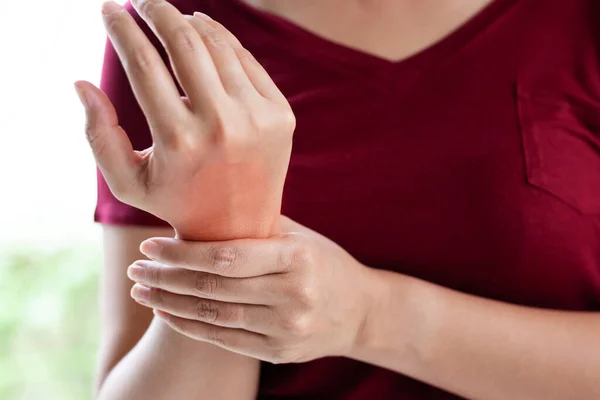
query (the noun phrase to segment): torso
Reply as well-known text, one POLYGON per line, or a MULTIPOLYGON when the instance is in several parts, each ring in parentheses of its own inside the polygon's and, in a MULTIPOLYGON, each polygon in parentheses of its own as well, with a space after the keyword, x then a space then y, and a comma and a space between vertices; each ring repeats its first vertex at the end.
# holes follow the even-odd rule
MULTIPOLYGON (((390 6, 390 12, 361 13, 355 0, 341 12, 342 1, 307 0, 302 2, 263 1, 269 15, 242 12, 244 18, 229 20, 233 29, 253 14, 258 24, 245 42, 265 66, 289 100, 297 116, 298 125, 284 196, 283 213, 340 243, 364 264, 404 273, 471 294, 529 306, 569 310, 600 310, 600 60, 598 53, 600 11, 593 0, 412 1, 380 1, 390 6)), ((264 366, 261 387, 266 395, 353 400, 364 399, 456 399, 451 395, 393 373, 344 359, 322 359, 306 365, 264 366)))
MULTIPOLYGON (((202 11, 226 25, 265 67, 290 103, 298 120, 283 201, 284 214, 334 240, 365 265, 410 275, 467 293, 522 305, 565 310, 600 311, 600 43, 600 9, 597 0, 495 0, 491 2, 438 0, 404 1, 380 0, 380 5, 395 3, 398 11, 359 13, 358 1, 324 0, 271 1, 267 13, 238 0, 171 0, 185 14, 202 11), (432 6, 442 4, 453 11, 445 17, 432 6), (419 11, 409 15, 400 4, 416 6, 419 11), (440 25, 424 23, 428 16, 440 25)), ((396 400, 450 400, 458 397, 384 369, 341 358, 326 358, 303 364, 278 365, 262 364, 259 399, 396 400)), ((132 138, 140 150, 151 145, 151 136, 132 138)))

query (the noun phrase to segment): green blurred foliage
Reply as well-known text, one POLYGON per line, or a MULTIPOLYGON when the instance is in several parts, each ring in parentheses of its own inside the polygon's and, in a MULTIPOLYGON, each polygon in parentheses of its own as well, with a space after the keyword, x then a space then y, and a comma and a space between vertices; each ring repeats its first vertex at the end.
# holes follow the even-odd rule
POLYGON ((97 294, 100 265, 100 250, 95 248, 67 248, 49 251, 23 247, 18 249, 0 249, 0 400, 79 400, 92 398, 93 388, 93 373, 98 342, 99 327, 97 294))

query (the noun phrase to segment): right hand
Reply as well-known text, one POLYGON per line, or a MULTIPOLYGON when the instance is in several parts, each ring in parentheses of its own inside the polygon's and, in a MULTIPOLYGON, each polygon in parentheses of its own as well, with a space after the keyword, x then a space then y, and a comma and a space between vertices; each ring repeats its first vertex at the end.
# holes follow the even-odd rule
POLYGON ((181 98, 173 79, 157 51, 128 12, 114 3, 108 4, 117 10, 111 13, 104 7, 104 20, 110 38, 125 69, 133 91, 147 119, 153 138, 153 146, 143 151, 134 151, 125 131, 119 126, 116 111, 107 96, 92 84, 82 81, 75 83, 86 110, 87 119, 86 132, 97 163, 113 194, 121 201, 151 213, 171 224, 181 238, 191 240, 224 240, 242 237, 266 237, 277 233, 283 187, 289 161, 295 118, 287 101, 262 67, 231 33, 218 23, 202 16, 185 16, 165 0, 147 0, 143 4, 131 3, 165 46, 178 81, 187 96, 181 98))

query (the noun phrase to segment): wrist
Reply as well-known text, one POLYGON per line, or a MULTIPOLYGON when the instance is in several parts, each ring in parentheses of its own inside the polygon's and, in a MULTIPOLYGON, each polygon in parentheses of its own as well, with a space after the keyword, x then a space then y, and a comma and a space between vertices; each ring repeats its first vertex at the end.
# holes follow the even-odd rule
POLYGON ((268 238, 275 235, 279 232, 279 219, 278 218, 250 221, 228 221, 224 222, 220 221, 213 221, 209 222, 205 221, 196 223, 187 223, 174 226, 177 238, 184 240, 199 241, 224 241, 237 239, 252 238, 257 239, 264 238, 268 238))
POLYGON ((362 294, 361 302, 365 306, 360 308, 361 312, 359 317, 358 328, 350 349, 346 356, 350 358, 362 359, 366 353, 381 346, 384 335, 382 330, 385 329, 385 314, 389 315, 390 303, 392 299, 392 294, 389 286, 386 281, 385 271, 363 266, 363 275, 358 279, 362 287, 365 289, 362 294))
POLYGON ((180 222, 172 224, 176 232, 176 237, 185 240, 220 241, 247 238, 267 238, 279 233, 280 229, 280 218, 279 209, 271 208, 273 209, 265 210, 260 214, 255 212, 252 218, 242 213, 226 213, 223 215, 217 215, 214 213, 205 216, 183 219, 180 222))
POLYGON ((371 364, 384 365, 393 358, 395 367, 402 366, 402 373, 413 376, 422 367, 424 349, 429 340, 434 325, 432 319, 435 314, 430 313, 432 303, 435 299, 435 295, 427 283, 418 279, 394 272, 369 268, 369 278, 371 290, 371 300, 364 316, 360 332, 348 357, 371 364))

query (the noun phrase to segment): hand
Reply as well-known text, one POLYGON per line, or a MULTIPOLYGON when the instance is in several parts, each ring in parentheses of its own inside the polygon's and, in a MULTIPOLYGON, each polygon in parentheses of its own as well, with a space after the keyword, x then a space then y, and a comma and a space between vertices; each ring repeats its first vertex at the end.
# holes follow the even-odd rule
POLYGON ((171 75, 156 50, 129 13, 112 2, 104 8, 106 29, 125 69, 133 90, 146 117, 153 137, 153 146, 141 152, 134 151, 125 132, 118 124, 116 111, 105 94, 88 82, 77 82, 76 87, 86 108, 87 120, 86 133, 98 164, 111 190, 119 200, 149 212, 169 222, 182 238, 221 240, 243 237, 267 237, 277 232, 283 186, 288 165, 295 122, 290 106, 262 67, 231 33, 218 23, 206 17, 185 17, 165 0, 147 0, 140 5, 133 1, 134 6, 165 46, 177 79, 187 96, 181 98, 171 75))
POLYGON ((153 261, 137 261, 128 270, 129 277, 136 282, 131 295, 142 304, 155 309, 155 314, 176 330, 194 339, 215 344, 231 351, 274 363, 303 362, 327 356, 347 356, 359 345, 365 333, 363 329, 375 297, 382 292, 372 275, 372 270, 362 265, 332 241, 286 218, 282 218, 283 234, 267 239, 249 239, 209 243, 181 241, 177 239, 153 238, 142 243, 140 250, 153 261))

